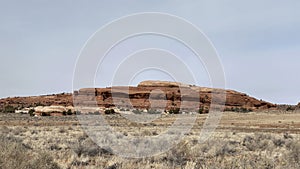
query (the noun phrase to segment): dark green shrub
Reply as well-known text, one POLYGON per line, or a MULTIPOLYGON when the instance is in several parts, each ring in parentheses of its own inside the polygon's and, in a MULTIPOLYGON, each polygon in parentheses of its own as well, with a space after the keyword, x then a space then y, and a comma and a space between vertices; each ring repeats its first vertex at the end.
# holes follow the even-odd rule
POLYGON ((114 109, 108 109, 107 111, 106 109, 104 113, 107 114, 115 114, 115 113, 114 109))
POLYGON ((198 111, 199 114, 204 114, 204 107, 200 107, 198 111))
POLYGON ((246 108, 240 108, 240 112, 245 113, 249 112, 248 111, 248 109, 246 108))
POLYGON ((286 109, 286 111, 294 111, 296 109, 292 106, 288 106, 286 109))
POLYGON ((34 116, 35 114, 35 110, 34 109, 30 109, 28 113, 29 113, 30 116, 34 116))
POLYGON ((168 111, 170 112, 168 113, 173 114, 180 114, 180 109, 178 108, 174 108, 168 111))
POLYGON ((41 116, 50 116, 52 114, 49 112, 43 112, 42 111, 41 116))
POLYGON ((72 115, 73 113, 71 109, 68 109, 67 113, 66 111, 67 115, 72 115))
POLYGON ((205 114, 209 113, 209 109, 207 107, 201 106, 198 111, 199 114, 205 114))
MULTIPOLYGON (((249 109, 243 107, 241 108, 235 107, 237 108, 232 107, 231 109, 227 109, 228 110, 235 112, 239 112, 244 113, 252 112, 253 111, 250 107, 249 109)), ((226 111, 226 108, 225 110, 226 111)))
POLYGON ((16 109, 16 108, 10 105, 6 105, 8 106, 5 106, 3 111, 6 113, 14 113, 16 109))

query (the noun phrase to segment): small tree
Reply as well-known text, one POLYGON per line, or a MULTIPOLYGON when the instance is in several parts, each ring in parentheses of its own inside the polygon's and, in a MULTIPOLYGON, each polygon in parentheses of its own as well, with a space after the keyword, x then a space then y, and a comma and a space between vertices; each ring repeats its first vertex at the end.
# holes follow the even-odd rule
POLYGON ((30 109, 28 113, 29 113, 30 116, 34 116, 35 114, 35 110, 34 109, 30 109))
POLYGON ((294 107, 289 105, 286 109, 286 111, 294 111, 296 109, 294 107))
POLYGON ((115 114, 115 113, 114 109, 108 109, 107 111, 106 109, 104 113, 107 114, 115 114))
POLYGON ((198 111, 199 114, 203 114, 204 112, 204 108, 205 107, 201 106, 198 111))
POLYGON ((50 116, 52 114, 49 112, 43 112, 42 111, 41 116, 50 116))
POLYGON ((67 114, 68 115, 72 115, 73 113, 71 109, 68 109, 67 114))
POLYGON ((172 114, 180 114, 180 109, 178 108, 174 108, 170 110, 169 113, 172 114))

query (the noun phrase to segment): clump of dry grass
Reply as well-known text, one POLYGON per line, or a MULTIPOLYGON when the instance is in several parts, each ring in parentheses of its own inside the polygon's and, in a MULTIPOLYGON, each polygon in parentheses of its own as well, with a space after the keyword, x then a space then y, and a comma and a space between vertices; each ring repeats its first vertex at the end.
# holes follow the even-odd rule
POLYGON ((34 168, 45 169, 59 169, 59 166, 54 162, 52 157, 48 154, 43 152, 38 154, 36 154, 29 149, 28 146, 26 146, 20 142, 20 140, 13 137, 8 137, 1 134, 0 137, 0 168, 7 169, 30 169, 34 168))
POLYGON ((290 151, 287 153, 287 157, 289 164, 293 166, 293 167, 300 168, 300 144, 299 140, 297 141, 292 141, 287 147, 287 149, 290 151))
POLYGON ((243 143, 242 145, 246 147, 249 151, 262 151, 267 149, 270 144, 272 138, 271 135, 267 134, 263 134, 259 133, 260 134, 256 134, 253 136, 247 136, 243 139, 243 143))
POLYGON ((84 156, 88 156, 92 157, 104 155, 112 155, 112 151, 108 151, 106 147, 106 149, 100 147, 90 139, 88 138, 82 137, 78 139, 78 140, 72 148, 74 152, 75 152, 78 157, 84 156))

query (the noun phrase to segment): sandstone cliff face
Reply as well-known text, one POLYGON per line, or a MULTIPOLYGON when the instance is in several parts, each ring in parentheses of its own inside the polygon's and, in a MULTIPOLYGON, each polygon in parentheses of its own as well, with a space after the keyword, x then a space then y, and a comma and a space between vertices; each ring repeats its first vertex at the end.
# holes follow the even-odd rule
POLYGON ((130 108, 128 104, 133 104, 131 108, 142 109, 147 109, 151 108, 151 105, 155 105, 155 108, 170 110, 175 109, 180 107, 189 110, 192 106, 197 105, 197 108, 201 108, 208 109, 212 100, 212 93, 218 93, 216 95, 217 100, 222 92, 226 93, 226 97, 225 108, 228 110, 234 110, 238 108, 250 109, 256 111, 256 110, 275 109, 276 105, 263 101, 258 100, 245 94, 230 90, 219 90, 210 88, 206 88, 173 82, 151 81, 145 81, 140 83, 137 87, 126 87, 122 86, 120 87, 98 88, 86 88, 74 92, 74 102, 71 94, 62 94, 41 96, 29 97, 20 97, 0 99, 0 110, 4 110, 7 105, 17 108, 44 106, 58 105, 63 106, 78 106, 87 107, 96 106, 109 108, 116 106, 124 108, 130 108), (184 100, 185 104, 181 104, 184 100))
POLYGON ((173 82, 150 81, 141 82, 137 87, 115 87, 90 89, 90 88, 79 90, 74 97, 76 98, 74 104, 77 106, 91 106, 96 105, 102 107, 112 107, 116 106, 124 108, 131 108, 128 103, 132 104, 133 108, 142 109, 147 109, 151 108, 151 104, 156 103, 155 108, 165 109, 168 110, 175 109, 180 107, 189 110, 194 104, 198 105, 197 108, 203 108, 208 109, 212 100, 212 93, 214 93, 215 98, 221 97, 221 93, 224 92, 226 97, 225 108, 228 110, 239 108, 254 110, 262 110, 276 108, 276 105, 250 97, 245 94, 230 90, 224 90, 200 87, 189 85, 173 82), (186 102, 182 106, 182 101, 186 102))

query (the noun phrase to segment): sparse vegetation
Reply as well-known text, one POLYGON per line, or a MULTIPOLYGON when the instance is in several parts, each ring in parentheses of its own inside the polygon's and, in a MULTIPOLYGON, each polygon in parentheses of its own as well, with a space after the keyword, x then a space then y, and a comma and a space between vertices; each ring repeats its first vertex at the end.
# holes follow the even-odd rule
POLYGON ((67 111, 67 115, 72 115, 73 113, 71 109, 68 109, 67 111))
MULTIPOLYGON (((253 113, 247 114, 225 112, 219 129, 206 141, 202 143, 198 142, 198 134, 201 129, 195 127, 190 132, 181 142, 170 150, 157 156, 140 159, 125 159, 112 154, 112 150, 108 147, 100 147, 91 140, 81 129, 81 125, 75 125, 76 116, 69 116, 36 118, 23 114, 2 114, 0 121, 0 164, 0 168, 46 168, 67 168, 71 169, 84 168, 113 168, 117 169, 160 168, 181 168, 185 169, 216 168, 300 168, 300 134, 276 132, 277 128, 265 132, 261 132, 264 127, 269 130, 270 126, 264 126, 268 123, 274 125, 271 120, 274 118, 273 114, 262 113, 258 116, 253 113), (253 119, 267 119, 264 123, 255 123, 249 124, 248 119, 251 123, 253 119), (228 125, 235 126, 234 132, 229 130, 228 125), (246 129, 256 125, 262 128, 246 129), (270 118, 262 118, 261 116, 270 118)), ((105 117, 110 124, 122 133, 115 138, 138 136, 154 137, 165 131, 166 125, 162 122, 168 122, 176 119, 174 115, 164 115, 165 117, 154 122, 143 124, 133 123, 124 119, 121 115, 115 114, 110 114, 105 117)), ((298 116, 291 114, 286 114, 285 119, 293 120, 295 125, 299 124, 298 116)), ((275 123, 281 127, 285 127, 288 123, 282 119, 282 123, 275 123)), ((203 120, 198 118, 197 124, 201 124, 203 120)), ((299 128, 294 128, 290 131, 295 131, 299 128)), ((157 146, 166 146, 162 143, 157 146)), ((277 117, 281 119, 281 114, 277 117)), ((203 118, 205 115, 198 116, 203 118)), ((167 134, 175 134, 171 132, 167 134)))
POLYGON ((30 109, 28 112, 28 113, 30 116, 34 116, 35 114, 35 110, 34 109, 30 109))
POLYGON ((111 114, 115 114, 115 110, 113 109, 107 109, 107 111, 106 109, 104 113, 108 115, 111 114))
POLYGON ((15 113, 16 108, 10 105, 6 105, 8 106, 5 106, 3 112, 6 113, 15 113))
POLYGON ((203 106, 201 106, 198 111, 199 114, 205 114, 209 113, 209 109, 203 106))
POLYGON ((246 113, 254 111, 250 108, 240 107, 242 108, 236 107, 232 107, 230 108, 225 108, 224 110, 225 112, 228 111, 235 112, 246 113))
POLYGON ((161 112, 157 110, 150 109, 146 112, 148 112, 148 114, 161 114, 161 112))
POLYGON ((294 111, 295 109, 295 107, 290 105, 288 105, 286 109, 286 111, 294 111))
POLYGON ((170 110, 169 109, 169 114, 180 114, 181 113, 179 108, 174 108, 170 110))
POLYGON ((132 111, 134 114, 142 114, 142 111, 141 111, 137 109, 136 109, 132 111))
POLYGON ((53 157, 48 154, 44 152, 40 152, 33 156, 29 147, 21 143, 21 140, 17 139, 13 137, 8 137, 1 134, 0 137, 0 168, 7 169, 30 169, 34 168, 45 169, 58 169, 60 168, 57 163, 53 162, 53 157))
POLYGON ((50 116, 51 114, 51 112, 43 112, 42 111, 41 116, 50 116))

